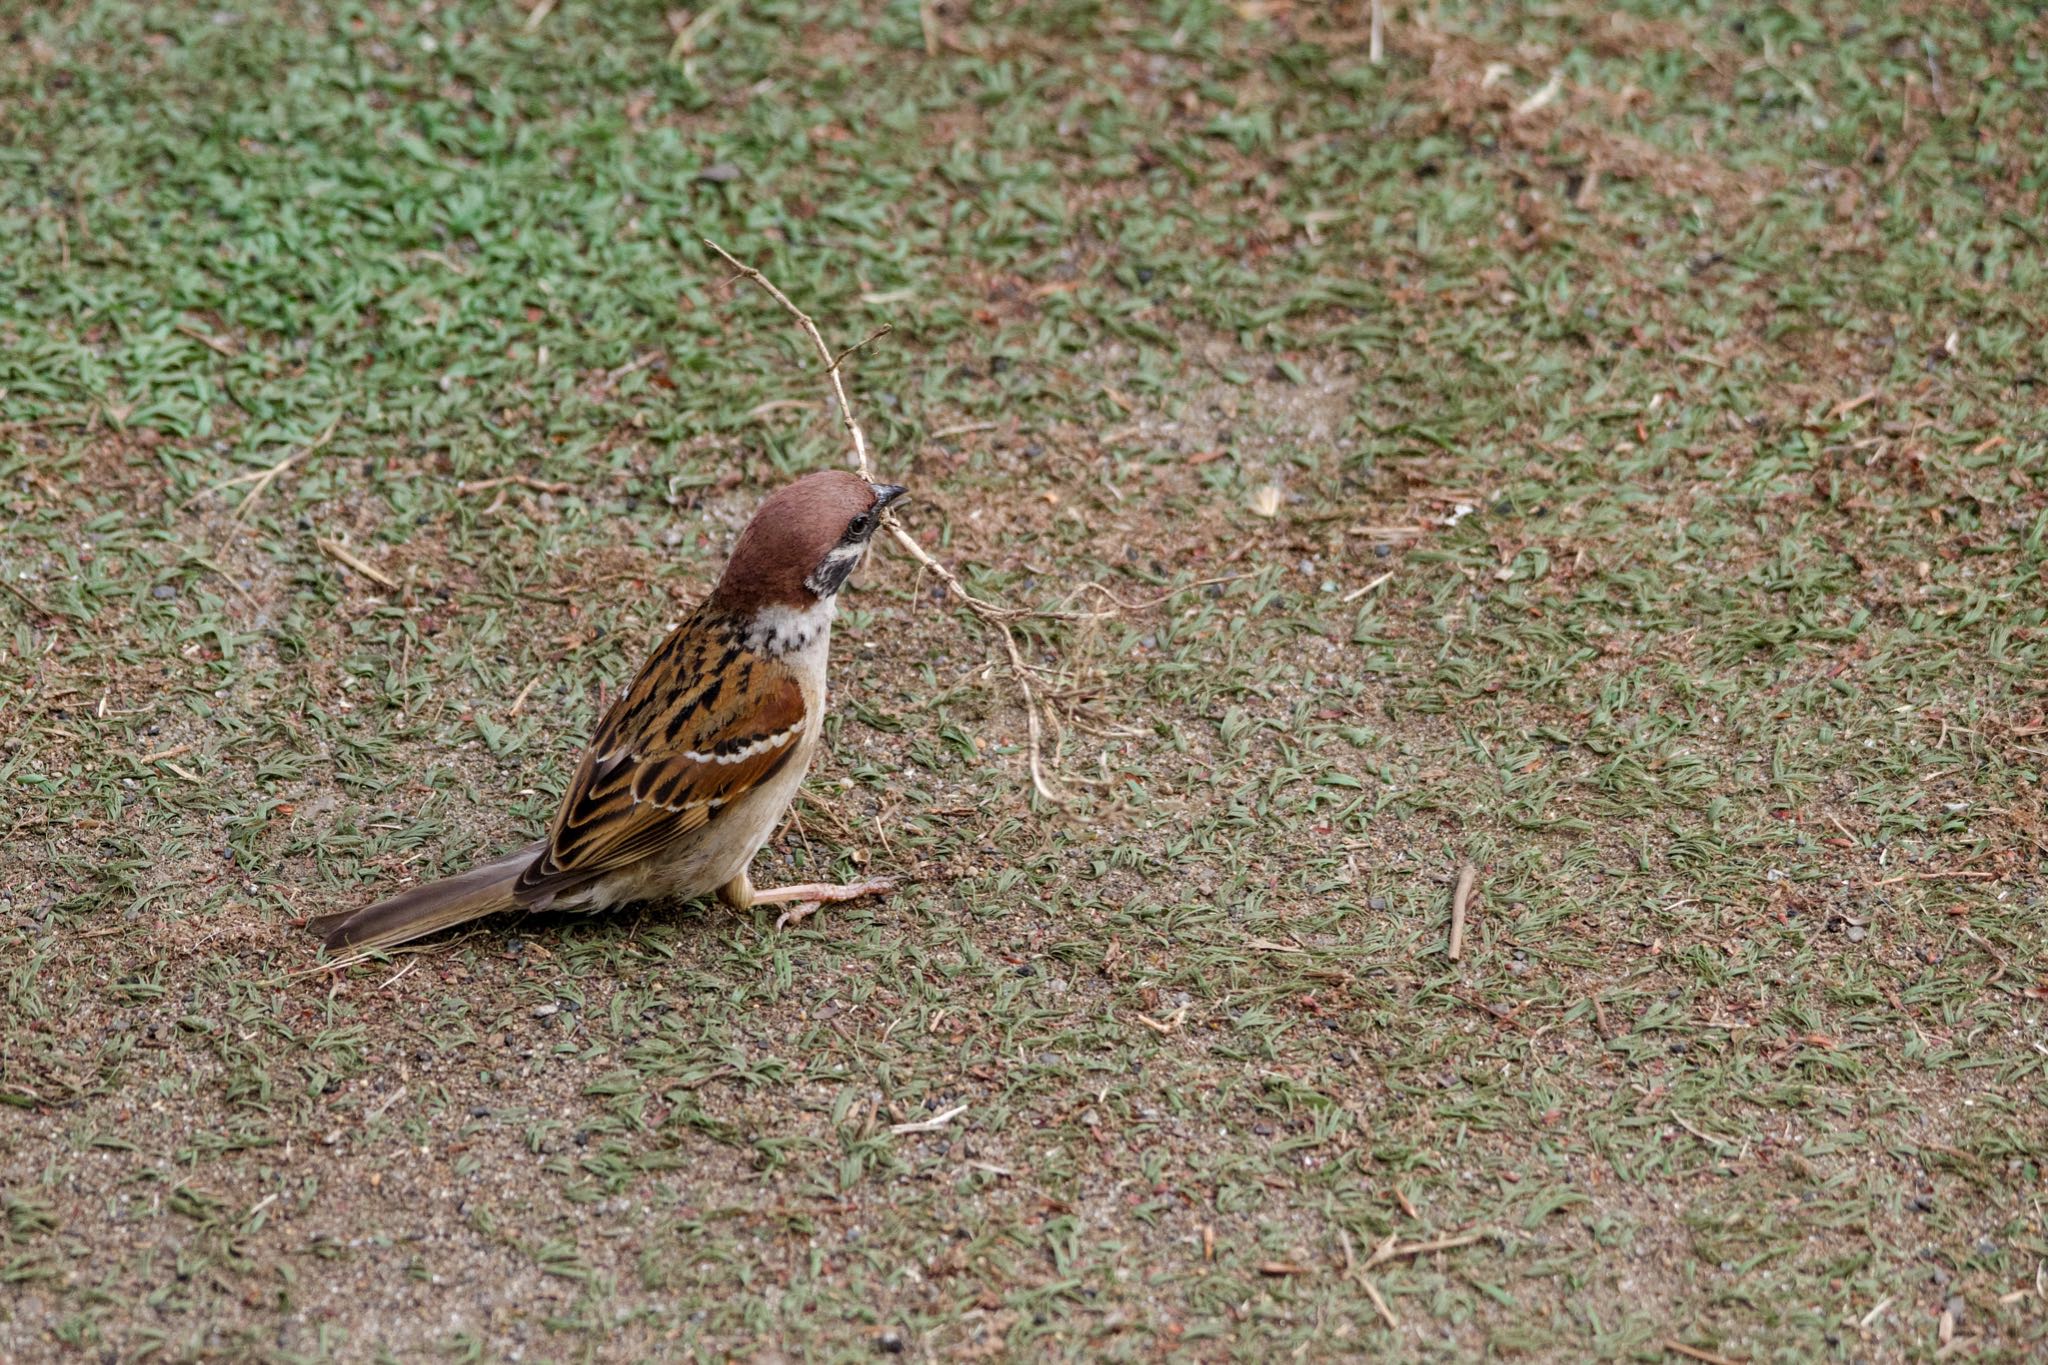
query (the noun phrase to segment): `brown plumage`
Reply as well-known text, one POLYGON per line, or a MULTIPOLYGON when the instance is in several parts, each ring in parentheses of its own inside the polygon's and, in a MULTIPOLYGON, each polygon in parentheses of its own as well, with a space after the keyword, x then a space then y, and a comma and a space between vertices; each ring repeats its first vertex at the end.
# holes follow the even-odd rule
POLYGON ((501 859, 355 911, 319 917, 308 924, 332 948, 376 949, 391 946, 505 909, 603 910, 638 900, 711 894, 739 907, 778 901, 820 902, 888 889, 880 882, 754 890, 746 868, 791 801, 815 750, 825 707, 825 665, 837 593, 865 553, 883 510, 904 491, 836 470, 804 477, 768 498, 742 533, 726 569, 710 596, 664 640, 597 728, 546 838, 501 859))

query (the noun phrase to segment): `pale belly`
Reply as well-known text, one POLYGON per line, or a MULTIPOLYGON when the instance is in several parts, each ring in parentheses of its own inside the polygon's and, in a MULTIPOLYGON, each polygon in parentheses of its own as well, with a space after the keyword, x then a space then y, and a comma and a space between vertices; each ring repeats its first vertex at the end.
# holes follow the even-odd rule
POLYGON ((801 750, 768 781, 714 818, 706 827, 677 841, 676 846, 592 884, 577 904, 559 903, 562 909, 602 910, 636 901, 698 898, 708 896, 743 874, 758 851, 773 834, 801 784, 816 750, 817 725, 800 740, 801 750))

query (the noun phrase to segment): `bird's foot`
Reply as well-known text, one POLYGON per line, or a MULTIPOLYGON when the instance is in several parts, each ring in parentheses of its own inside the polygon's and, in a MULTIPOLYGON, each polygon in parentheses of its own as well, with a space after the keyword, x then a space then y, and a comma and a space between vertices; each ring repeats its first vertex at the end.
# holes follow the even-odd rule
POLYGON ((828 902, 843 902, 871 895, 886 895, 896 890, 896 882, 887 878, 877 878, 860 882, 841 884, 807 883, 754 891, 751 900, 752 905, 784 903, 793 903, 778 919, 776 927, 780 930, 802 922, 828 902))

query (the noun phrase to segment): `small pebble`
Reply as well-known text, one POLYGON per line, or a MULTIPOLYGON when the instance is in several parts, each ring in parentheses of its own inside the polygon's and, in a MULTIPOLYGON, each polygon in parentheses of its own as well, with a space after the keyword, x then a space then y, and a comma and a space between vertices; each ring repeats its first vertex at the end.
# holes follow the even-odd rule
POLYGON ((1383 896, 1376 895, 1370 897, 1368 901, 1369 908, 1376 911, 1383 911, 1387 909, 1389 904, 1387 898, 1383 896))
POLYGON ((1867 936, 1867 930, 1862 926, 1851 925, 1845 934, 1849 942, 1856 943, 1862 942, 1867 936))
POLYGON ((152 590, 152 598, 161 601, 175 600, 179 592, 175 586, 167 584, 156 585, 152 590))

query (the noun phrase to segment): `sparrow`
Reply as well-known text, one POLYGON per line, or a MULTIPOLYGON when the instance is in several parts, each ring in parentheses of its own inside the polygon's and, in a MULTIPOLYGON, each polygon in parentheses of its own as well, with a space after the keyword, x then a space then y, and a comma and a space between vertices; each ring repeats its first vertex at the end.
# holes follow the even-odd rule
POLYGON ((596 728, 545 838, 462 874, 411 889, 361 909, 314 918, 307 925, 330 949, 381 950, 501 911, 514 909, 598 912, 646 900, 716 897, 733 908, 796 902, 781 922, 802 918, 821 904, 894 890, 889 880, 755 889, 748 866, 790 806, 817 749, 826 707, 826 664, 838 593, 864 558, 884 512, 907 492, 842 470, 809 474, 769 496, 744 529, 715 588, 661 643, 596 728))

